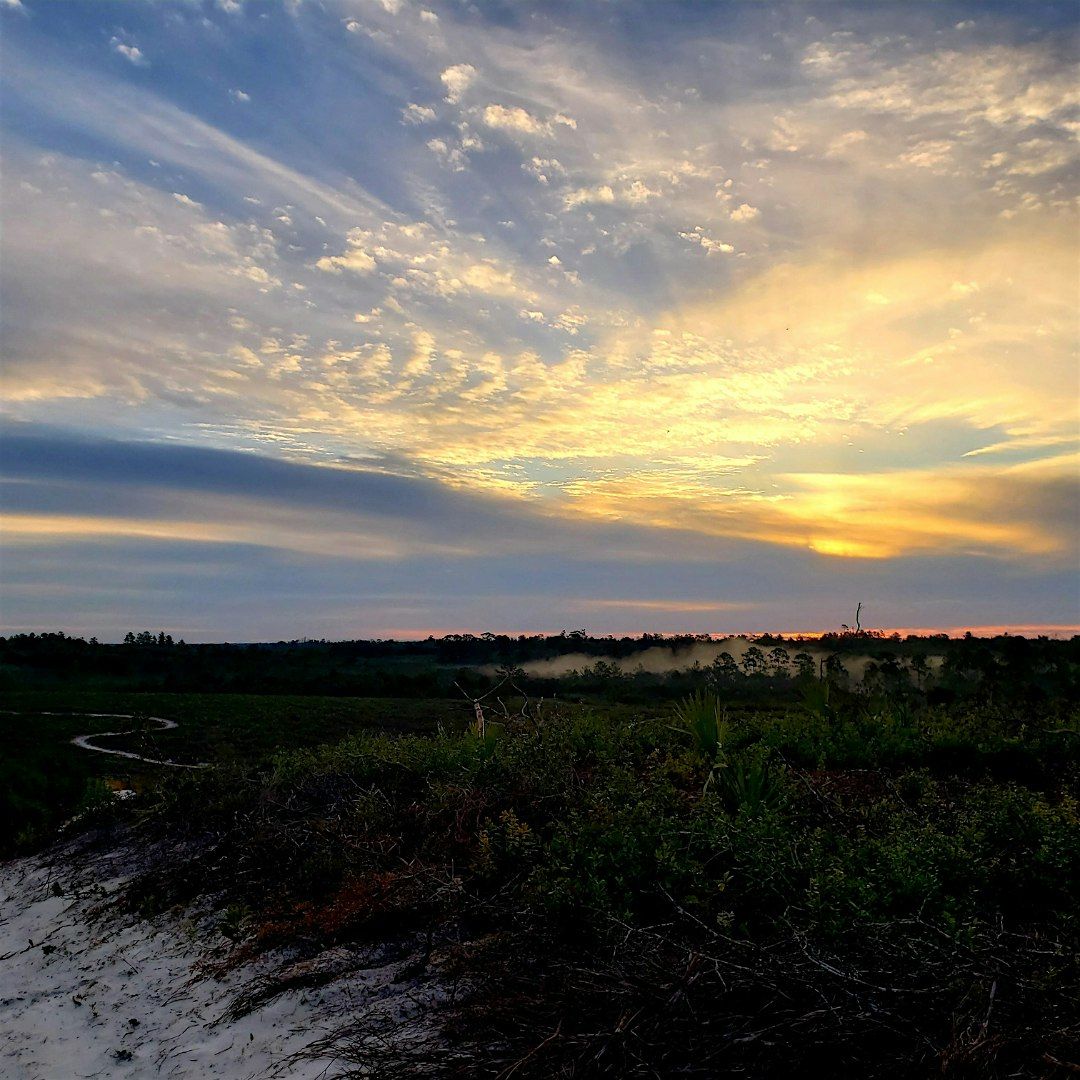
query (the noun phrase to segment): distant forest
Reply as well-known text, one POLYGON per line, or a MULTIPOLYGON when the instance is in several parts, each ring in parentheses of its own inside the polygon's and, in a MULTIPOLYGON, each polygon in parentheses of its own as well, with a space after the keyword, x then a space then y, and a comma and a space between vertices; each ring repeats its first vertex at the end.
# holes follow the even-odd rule
POLYGON ((1064 640, 1010 636, 950 638, 946 635, 911 636, 847 630, 813 639, 767 635, 718 641, 707 635, 592 636, 577 630, 545 635, 455 634, 418 640, 300 640, 243 644, 187 644, 164 631, 129 632, 123 644, 105 644, 60 632, 0 637, 0 690, 48 689, 56 686, 167 692, 226 692, 408 697, 457 697, 482 693, 507 682, 524 695, 629 701, 675 698, 704 683, 731 696, 758 698, 784 694, 810 680, 825 680, 855 693, 917 694, 941 703, 974 697, 1007 700, 1076 700, 1080 686, 1080 637, 1064 640), (565 656, 573 667, 555 663, 565 656))

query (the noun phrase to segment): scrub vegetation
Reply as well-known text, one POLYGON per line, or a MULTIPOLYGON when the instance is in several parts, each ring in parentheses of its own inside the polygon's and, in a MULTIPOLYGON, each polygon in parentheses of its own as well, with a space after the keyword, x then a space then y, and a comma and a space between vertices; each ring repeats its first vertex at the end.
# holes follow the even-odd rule
MULTIPOLYGON (((359 1077, 786 1077, 791 1075, 1033 1077, 1074 1075, 1080 1041, 1080 937, 1075 900, 1080 879, 1080 723, 1075 642, 899 641, 843 636, 826 659, 798 663, 799 643, 754 642, 739 659, 646 678, 654 680, 652 702, 641 704, 645 675, 593 669, 557 680, 560 697, 539 693, 549 681, 521 674, 527 658, 479 656, 472 668, 433 669, 458 696, 380 698, 158 694, 54 688, 9 695, 13 708, 121 709, 177 718, 179 728, 145 736, 173 756, 185 750, 217 765, 201 772, 148 771, 140 799, 93 808, 83 822, 145 848, 146 867, 127 899, 147 914, 198 900, 215 904, 237 960, 277 948, 313 961, 342 945, 391 943, 411 956, 416 985, 442 988, 429 1007, 439 1022, 412 1038, 373 1001, 333 1041, 359 1077)), ((39 738, 93 730, 86 716, 40 717, 39 738)))

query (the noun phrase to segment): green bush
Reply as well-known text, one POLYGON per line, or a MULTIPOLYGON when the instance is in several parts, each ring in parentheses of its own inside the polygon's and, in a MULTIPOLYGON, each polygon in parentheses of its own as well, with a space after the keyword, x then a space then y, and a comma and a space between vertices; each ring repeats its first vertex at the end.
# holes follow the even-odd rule
MULTIPOLYGON (((674 727, 661 719, 615 720, 599 715, 553 716, 537 730, 489 735, 382 736, 360 733, 332 746, 280 753, 267 768, 180 778, 162 792, 149 825, 185 840, 192 859, 158 868, 140 887, 159 902, 221 888, 218 866, 231 867, 231 902, 250 915, 224 924, 255 942, 322 945, 347 937, 406 932, 441 938, 476 990, 454 1016, 456 1039, 525 1076, 720 1075, 722 1069, 768 1077, 818 1065, 867 1076, 905 1076, 933 1070, 976 1076, 1033 1076, 1078 1033, 1065 1002, 1080 986, 1075 893, 1080 874, 1077 749, 1060 717, 1022 717, 995 709, 915 710, 850 699, 832 690, 828 712, 749 713, 725 724, 719 701, 705 693, 682 703, 674 727), (634 1038, 594 1041, 634 1016, 634 1038), (996 1005, 986 1020, 986 996, 993 985, 996 1005), (771 1024, 770 1041, 753 1035, 771 1024)), ((465 1073, 488 1076, 473 1056, 465 1073)))

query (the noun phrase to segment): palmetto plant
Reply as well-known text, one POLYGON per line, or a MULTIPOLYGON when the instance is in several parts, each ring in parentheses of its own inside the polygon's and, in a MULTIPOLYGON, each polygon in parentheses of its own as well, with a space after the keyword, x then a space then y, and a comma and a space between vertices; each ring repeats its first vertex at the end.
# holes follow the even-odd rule
POLYGON ((731 767, 724 770, 721 779, 721 789, 726 800, 733 810, 742 809, 752 814, 760 813, 764 809, 776 804, 782 792, 780 783, 765 760, 757 759, 749 763, 738 761, 731 767))
POLYGON ((714 693, 700 690, 682 699, 675 707, 675 716, 678 729, 689 734, 698 750, 711 761, 716 761, 721 754, 731 728, 726 719, 726 710, 714 693))

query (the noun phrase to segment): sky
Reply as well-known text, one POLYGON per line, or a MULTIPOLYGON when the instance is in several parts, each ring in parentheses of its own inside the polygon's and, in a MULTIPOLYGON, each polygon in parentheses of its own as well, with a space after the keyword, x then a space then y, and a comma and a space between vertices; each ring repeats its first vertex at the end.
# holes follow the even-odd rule
POLYGON ((459 0, 181 0, 158 2, 0 0, 2 198, 2 375, 0 632, 60 630, 117 641, 128 629, 161 628, 190 641, 413 636, 457 631, 782 632, 837 629, 864 603, 864 627, 1073 629, 1080 623, 1078 460, 1077 8, 1074 3, 463 2, 459 0))

